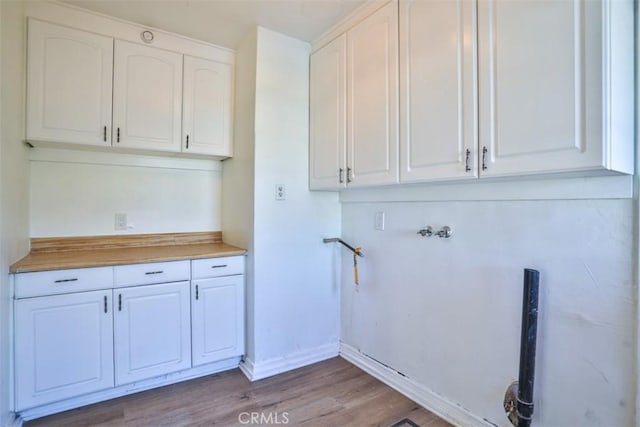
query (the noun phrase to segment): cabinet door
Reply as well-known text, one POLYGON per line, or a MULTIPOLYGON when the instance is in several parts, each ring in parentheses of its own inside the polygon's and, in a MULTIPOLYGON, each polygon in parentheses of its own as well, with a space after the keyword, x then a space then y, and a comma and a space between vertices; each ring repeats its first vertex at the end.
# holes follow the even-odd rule
POLYGON ((566 1, 505 1, 483 0, 479 2, 478 19, 479 33, 480 119, 481 175, 490 176, 551 172, 586 169, 602 164, 602 59, 601 18, 602 2, 566 1))
POLYGON ((241 356, 244 352, 244 275, 239 275, 206 279, 192 280, 192 325, 193 365, 195 366, 236 356, 241 356))
POLYGON ((27 118, 26 139, 31 140, 40 140, 106 146, 111 145, 112 75, 113 59, 113 42, 112 38, 29 19, 28 24, 27 118))
POLYGON ((477 118, 476 9, 475 2, 460 0, 451 1, 445 0, 424 1, 418 0, 400 0, 400 35, 401 161, 401 182, 414 182, 472 178, 477 177, 476 155, 477 149, 477 118))
POLYGON ((398 183, 398 23, 397 2, 393 1, 362 21, 347 33, 348 71, 347 83, 348 93, 348 119, 347 156, 350 186, 361 186, 398 183))
POLYGON ((345 33, 311 55, 310 60, 310 174, 309 184, 310 189, 340 189, 346 186, 346 60, 347 42, 345 33))
POLYGON ((163 284, 132 287, 114 290, 114 302, 116 309, 114 314, 115 344, 115 378, 116 386, 184 369, 191 367, 190 334, 189 281, 163 284))
POLYGON ((233 72, 231 64, 185 56, 184 61, 183 111, 182 148, 184 152, 222 156, 232 156, 232 78, 233 72))
POLYGON ((15 301, 15 395, 17 411, 114 386, 112 301, 111 290, 62 295, 23 299, 15 301))
POLYGON ((114 146, 165 151, 180 151, 182 87, 182 55, 164 50, 122 41, 116 39, 114 57, 114 73, 113 118, 114 146))

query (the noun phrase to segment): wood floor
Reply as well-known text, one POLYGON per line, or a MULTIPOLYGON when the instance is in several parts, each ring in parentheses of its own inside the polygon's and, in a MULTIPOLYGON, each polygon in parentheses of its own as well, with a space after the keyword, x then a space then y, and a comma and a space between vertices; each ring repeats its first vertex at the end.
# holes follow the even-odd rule
MULTIPOLYGON (((407 417, 419 427, 445 427, 449 424, 341 358, 336 358, 252 383, 238 369, 124 397, 24 423, 26 427, 45 426, 226 426, 259 425, 318 426, 336 427, 345 426, 373 426, 390 427, 407 417)), ((410 423, 402 423, 401 427, 412 427, 410 423)))

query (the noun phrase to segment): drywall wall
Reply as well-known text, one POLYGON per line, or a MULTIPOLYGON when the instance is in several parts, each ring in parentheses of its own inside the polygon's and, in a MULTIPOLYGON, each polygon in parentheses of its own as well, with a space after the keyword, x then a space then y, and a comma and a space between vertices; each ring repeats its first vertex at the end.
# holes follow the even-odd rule
POLYGON ((346 261, 342 273, 342 341, 476 415, 498 425, 509 426, 501 404, 507 385, 517 379, 522 289, 522 270, 526 267, 538 269, 541 275, 534 425, 543 426, 633 425, 634 421, 635 319, 633 273, 633 200, 480 201, 364 203, 342 203, 343 238, 363 247, 367 257, 360 261, 360 290, 354 291, 352 270, 346 261), (454 230, 451 239, 421 238, 416 231, 427 224, 437 229, 447 224, 454 230), (374 231, 374 213, 380 211, 386 213, 385 231, 374 231))
MULTIPOLYGON (((246 334, 252 337, 254 329, 253 312, 253 265, 254 253, 253 249, 254 227, 254 174, 255 110, 256 57, 257 41, 257 30, 255 27, 241 42, 236 52, 235 78, 234 153, 233 157, 223 162, 222 197, 222 226, 225 242, 248 250, 246 262, 246 334)), ((246 339, 246 354, 253 354, 253 340, 246 339)))
POLYGON ((255 345, 254 364, 271 363, 279 358, 306 353, 312 359, 312 352, 336 355, 339 335, 339 289, 333 269, 333 253, 322 241, 323 237, 340 235, 340 209, 336 193, 308 192, 308 132, 309 44, 263 28, 258 28, 258 38, 256 84, 255 151, 255 268, 255 345), (285 185, 285 200, 275 200, 276 184, 285 185))
POLYGON ((44 156, 37 147, 32 154, 30 184, 31 197, 30 214, 32 237, 63 236, 212 231, 221 229, 221 173, 218 161, 202 161, 195 164, 190 159, 161 159, 147 165, 133 164, 125 160, 140 160, 140 156, 98 153, 78 153, 70 151, 52 150, 44 156), (129 225, 126 231, 115 230, 115 213, 126 213, 129 225), (113 161, 101 164, 105 157, 113 161), (64 157, 74 160, 68 162, 64 157), (183 165, 189 161, 188 168, 183 165))
POLYGON ((0 5, 0 167, 0 426, 8 422, 12 406, 10 396, 10 363, 11 333, 10 314, 11 300, 8 271, 9 265, 25 255, 28 250, 29 225, 28 218, 29 165, 26 148, 22 142, 24 135, 25 27, 24 3, 19 1, 2 1, 0 5))

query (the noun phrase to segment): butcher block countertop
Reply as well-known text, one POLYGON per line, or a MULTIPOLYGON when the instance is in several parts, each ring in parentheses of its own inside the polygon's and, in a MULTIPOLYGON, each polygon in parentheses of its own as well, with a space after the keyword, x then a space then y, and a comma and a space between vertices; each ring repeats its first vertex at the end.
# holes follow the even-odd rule
POLYGON ((222 243, 222 232, 198 232, 190 233, 141 234, 135 235, 50 238, 31 238, 31 251, 26 257, 11 265, 10 273, 21 273, 51 270, 83 268, 181 260, 198 259, 228 256, 244 255, 247 250, 222 243))

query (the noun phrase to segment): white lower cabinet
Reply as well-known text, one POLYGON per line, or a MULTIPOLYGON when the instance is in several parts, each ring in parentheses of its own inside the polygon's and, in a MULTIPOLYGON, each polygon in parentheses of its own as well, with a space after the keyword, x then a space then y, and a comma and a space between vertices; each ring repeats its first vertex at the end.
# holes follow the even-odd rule
POLYGON ((117 307, 114 316, 115 368, 115 385, 121 385, 152 377, 177 371, 191 367, 190 347, 190 332, 189 281, 114 289, 114 301, 117 307))
POLYGON ((113 316, 112 291, 108 290, 83 292, 71 294, 47 296, 18 300, 15 304, 15 401, 16 411, 108 388, 114 387, 113 344, 113 316))
POLYGON ((237 367, 244 350, 244 258, 239 256, 204 259, 25 273, 14 275, 15 409, 19 414, 32 413, 43 416, 90 401, 98 401, 131 393, 140 389, 134 383, 149 380, 141 383, 145 388, 168 384, 188 378, 237 367))
POLYGON ((196 366, 235 356, 241 356, 244 352, 244 275, 239 275, 195 280, 192 281, 192 354, 193 366, 196 366))

